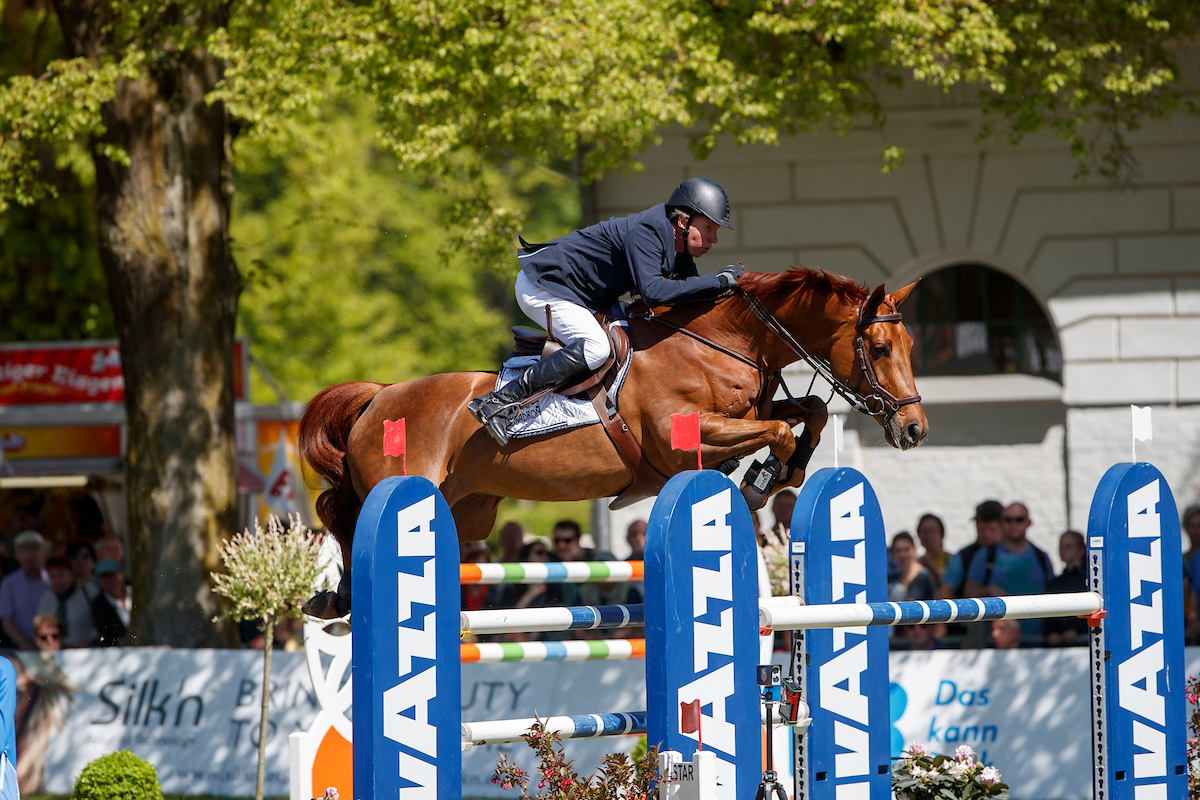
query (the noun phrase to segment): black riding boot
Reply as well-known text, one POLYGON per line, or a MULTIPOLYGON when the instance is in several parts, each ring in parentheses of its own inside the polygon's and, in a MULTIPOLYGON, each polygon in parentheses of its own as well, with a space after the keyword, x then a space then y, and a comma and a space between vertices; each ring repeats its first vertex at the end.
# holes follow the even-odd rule
POLYGON ((588 368, 584 356, 584 340, 576 340, 561 349, 542 359, 527 369, 516 379, 502 387, 470 402, 467 407, 473 417, 480 422, 501 447, 506 446, 509 440, 507 430, 509 418, 519 402, 544 389, 552 388, 586 372, 588 368))

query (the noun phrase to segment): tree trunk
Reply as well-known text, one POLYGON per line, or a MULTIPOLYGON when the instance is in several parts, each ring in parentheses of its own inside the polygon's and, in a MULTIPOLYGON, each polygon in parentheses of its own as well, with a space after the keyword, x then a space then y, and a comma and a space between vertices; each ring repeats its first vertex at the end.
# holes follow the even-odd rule
MULTIPOLYGON (((220 566, 215 544, 236 525, 236 448, 233 407, 233 344, 240 280, 230 252, 228 228, 232 189, 229 120, 223 104, 208 105, 204 99, 222 75, 222 64, 205 51, 171 52, 163 48, 147 67, 148 76, 118 83, 115 98, 102 109, 106 141, 126 148, 132 163, 127 167, 95 155, 98 241, 120 343, 125 388, 129 537, 134 607, 132 630, 136 643, 193 647, 216 642, 217 630, 212 621, 216 606, 208 573, 220 566)), ((56 0, 56 10, 71 54, 95 57, 106 49, 107 0, 56 0)), ((202 35, 224 21, 224 7, 204 6, 189 22, 202 35)))
POLYGON ((275 624, 276 620, 273 616, 268 616, 264 621, 264 652, 263 685, 260 714, 260 726, 255 800, 263 800, 264 792, 265 763, 268 731, 271 665, 275 624))

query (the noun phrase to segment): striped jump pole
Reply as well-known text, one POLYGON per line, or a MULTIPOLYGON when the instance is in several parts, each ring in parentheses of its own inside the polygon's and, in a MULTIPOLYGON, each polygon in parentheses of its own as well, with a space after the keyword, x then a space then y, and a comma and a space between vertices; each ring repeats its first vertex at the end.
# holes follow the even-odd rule
MULTIPOLYGON (((540 720, 546 727, 546 732, 556 734, 564 739, 593 738, 601 736, 638 735, 646 733, 646 711, 637 711, 622 713, 552 716, 540 720)), ((478 745, 497 744, 521 741, 539 719, 532 718, 464 723, 461 727, 462 747, 464 751, 478 745)))
POLYGON ((460 581, 462 585, 505 584, 614 582, 643 580, 643 561, 581 561, 571 562, 472 563, 460 565, 460 581))
POLYGON ((460 613, 461 633, 490 634, 520 632, 542 632, 576 630, 617 629, 643 626, 645 621, 645 606, 641 604, 626 605, 554 607, 465 611, 460 613))
POLYGON ((790 549, 793 589, 808 605, 760 608, 762 624, 795 631, 793 667, 813 719, 804 736, 796 736, 795 800, 885 800, 891 797, 886 626, 1065 616, 1089 616, 1095 800, 1173 800, 1187 793, 1182 618, 1182 566, 1178 515, 1171 492, 1159 470, 1145 463, 1113 466, 1096 489, 1087 525, 1089 592, 922 602, 884 602, 886 547, 876 495, 861 474, 851 469, 817 471, 802 489, 793 516, 790 549))
POLYGON ((1103 609, 1103 599, 1095 591, 1046 595, 995 597, 929 601, 916 601, 783 607, 764 606, 760 608, 760 625, 778 630, 800 630, 873 626, 889 626, 961 622, 991 621, 1001 619, 1033 619, 1070 616, 1087 616, 1103 609))
POLYGON ((519 662, 600 660, 623 660, 645 658, 645 639, 614 639, 610 640, 581 640, 508 643, 465 643, 460 645, 461 663, 496 663, 519 662))

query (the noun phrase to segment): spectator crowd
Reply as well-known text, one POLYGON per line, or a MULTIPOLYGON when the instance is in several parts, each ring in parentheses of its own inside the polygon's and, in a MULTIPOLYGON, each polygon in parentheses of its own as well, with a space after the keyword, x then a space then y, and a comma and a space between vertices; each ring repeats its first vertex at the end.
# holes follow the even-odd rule
POLYGON ((51 543, 36 530, 26 528, 11 538, 12 554, 0 551, 0 647, 27 650, 55 651, 67 648, 123 645, 126 641, 132 600, 124 566, 124 546, 122 540, 114 536, 101 537, 94 544, 81 540, 73 542, 57 555, 51 555, 51 543))

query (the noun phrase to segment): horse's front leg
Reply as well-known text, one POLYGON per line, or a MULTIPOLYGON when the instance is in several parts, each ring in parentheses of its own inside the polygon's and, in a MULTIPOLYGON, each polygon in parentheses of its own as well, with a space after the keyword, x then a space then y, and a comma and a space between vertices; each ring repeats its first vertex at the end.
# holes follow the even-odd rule
POLYGON ((770 410, 768 418, 772 420, 783 420, 793 427, 802 423, 810 432, 814 442, 819 438, 820 434, 827 423, 829 415, 826 403, 820 398, 814 395, 810 395, 798 400, 773 401, 770 410))
MULTIPOLYGON (((755 420, 733 419, 716 413, 700 413, 700 426, 703 461, 707 467, 714 467, 731 458, 740 459, 755 452, 765 446, 769 447, 772 455, 784 462, 791 457, 795 444, 790 425, 784 420, 755 420)), ((676 457, 682 462, 675 466, 680 470, 689 468, 685 456, 677 452, 676 457)))
POLYGON ((797 401, 773 401, 770 413, 770 419, 784 421, 792 427, 802 423, 805 427, 805 431, 795 439, 795 449, 787 464, 788 469, 784 472, 778 487, 798 487, 804 482, 808 462, 819 441, 821 433, 828 421, 829 414, 826 403, 817 396, 810 395, 797 401))

